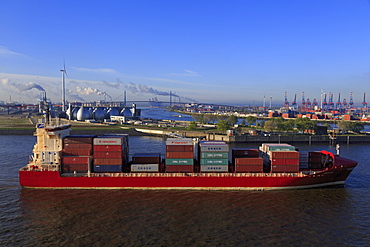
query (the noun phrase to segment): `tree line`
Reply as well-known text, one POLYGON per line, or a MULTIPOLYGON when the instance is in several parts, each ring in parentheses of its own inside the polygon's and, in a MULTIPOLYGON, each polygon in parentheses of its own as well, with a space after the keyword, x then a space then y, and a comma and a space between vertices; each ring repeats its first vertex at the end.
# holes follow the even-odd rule
MULTIPOLYGON (((307 118, 285 119, 281 117, 270 118, 269 120, 265 120, 257 122, 257 118, 253 116, 249 116, 244 118, 239 126, 246 127, 254 126, 262 128, 269 132, 274 131, 298 131, 303 132, 308 130, 311 131, 315 131, 318 127, 317 122, 307 118)), ((190 122, 189 127, 188 125, 188 130, 196 130, 197 126, 197 123, 204 124, 216 124, 218 131, 223 132, 227 130, 232 128, 238 122, 238 118, 233 115, 226 115, 204 114, 192 114, 192 118, 196 121, 190 122)), ((345 133, 350 132, 360 133, 364 129, 364 125, 360 122, 356 122, 340 120, 336 122, 338 129, 345 133)), ((324 123, 324 126, 327 126, 330 130, 330 126, 328 123, 324 123)))

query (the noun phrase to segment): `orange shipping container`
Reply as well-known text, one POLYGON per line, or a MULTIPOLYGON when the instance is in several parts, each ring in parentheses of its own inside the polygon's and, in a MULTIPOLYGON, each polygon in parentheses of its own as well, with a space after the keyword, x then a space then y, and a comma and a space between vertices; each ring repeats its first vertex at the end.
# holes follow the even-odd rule
POLYGON ((176 158, 193 159, 194 157, 194 153, 192 152, 166 152, 166 158, 169 159, 175 158, 176 160, 176 158))
POLYGON ((297 151, 270 151, 268 154, 271 160, 272 159, 299 159, 300 155, 301 154, 297 151))

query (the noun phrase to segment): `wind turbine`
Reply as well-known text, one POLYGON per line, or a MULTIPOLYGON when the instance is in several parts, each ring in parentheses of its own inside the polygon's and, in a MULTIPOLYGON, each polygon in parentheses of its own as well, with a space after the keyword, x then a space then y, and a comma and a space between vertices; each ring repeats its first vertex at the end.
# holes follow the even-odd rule
POLYGON ((65 62, 64 60, 64 65, 63 69, 59 70, 62 72, 62 112, 65 112, 66 111, 65 107, 66 109, 65 94, 65 79, 66 71, 65 62))

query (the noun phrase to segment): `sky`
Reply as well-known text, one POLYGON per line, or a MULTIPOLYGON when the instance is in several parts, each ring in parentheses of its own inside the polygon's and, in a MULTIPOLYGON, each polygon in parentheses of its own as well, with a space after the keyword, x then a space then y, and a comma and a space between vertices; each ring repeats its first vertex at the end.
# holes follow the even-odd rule
POLYGON ((170 91, 175 101, 238 105, 262 105, 265 97, 268 105, 271 97, 274 105, 283 105, 286 92, 288 101, 293 101, 295 93, 299 104, 303 92, 306 100, 320 99, 323 94, 332 92, 336 102, 339 94, 349 102, 352 91, 355 105, 360 105, 365 93, 369 95, 370 71, 370 0, 201 0, 106 0, 102 1, 68 0, 61 1, 39 0, 2 0, 0 20, 0 101, 8 102, 37 103, 41 92, 45 90, 48 98, 54 102, 61 102, 62 76, 61 69, 66 68, 67 101, 123 100, 123 91, 127 91, 127 101, 156 99, 168 102, 170 91))

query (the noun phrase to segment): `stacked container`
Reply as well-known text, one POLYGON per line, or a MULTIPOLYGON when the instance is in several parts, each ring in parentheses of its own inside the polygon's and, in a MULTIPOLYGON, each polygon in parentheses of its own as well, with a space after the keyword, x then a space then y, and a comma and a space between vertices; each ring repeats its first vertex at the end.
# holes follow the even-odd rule
POLYGON ((221 141, 200 141, 198 150, 199 154, 200 164, 200 172, 229 172, 229 147, 225 142, 221 141))
POLYGON ((166 141, 166 157, 165 162, 166 168, 166 172, 194 172, 194 149, 193 142, 191 138, 168 138, 166 141))
POLYGON ((161 158, 161 154, 159 153, 135 153, 132 158, 131 171, 132 172, 159 172, 160 168, 161 158))
POLYGON ((235 172, 263 172, 263 158, 259 157, 259 151, 260 150, 256 149, 234 148, 236 149, 232 149, 232 152, 233 168, 235 172))
POLYGON ((72 136, 68 136, 63 139, 62 161, 62 165, 61 167, 63 172, 88 172, 91 165, 93 149, 93 140, 95 136, 89 135, 74 135, 72 136))
POLYGON ((270 166, 270 171, 274 173, 285 172, 299 172, 300 156, 299 152, 295 151, 295 147, 288 144, 262 144, 261 149, 264 159, 270 166))
POLYGON ((128 135, 105 135, 94 138, 93 147, 93 151, 94 164, 93 168, 94 172, 120 172, 123 170, 124 166, 128 164, 128 135))

